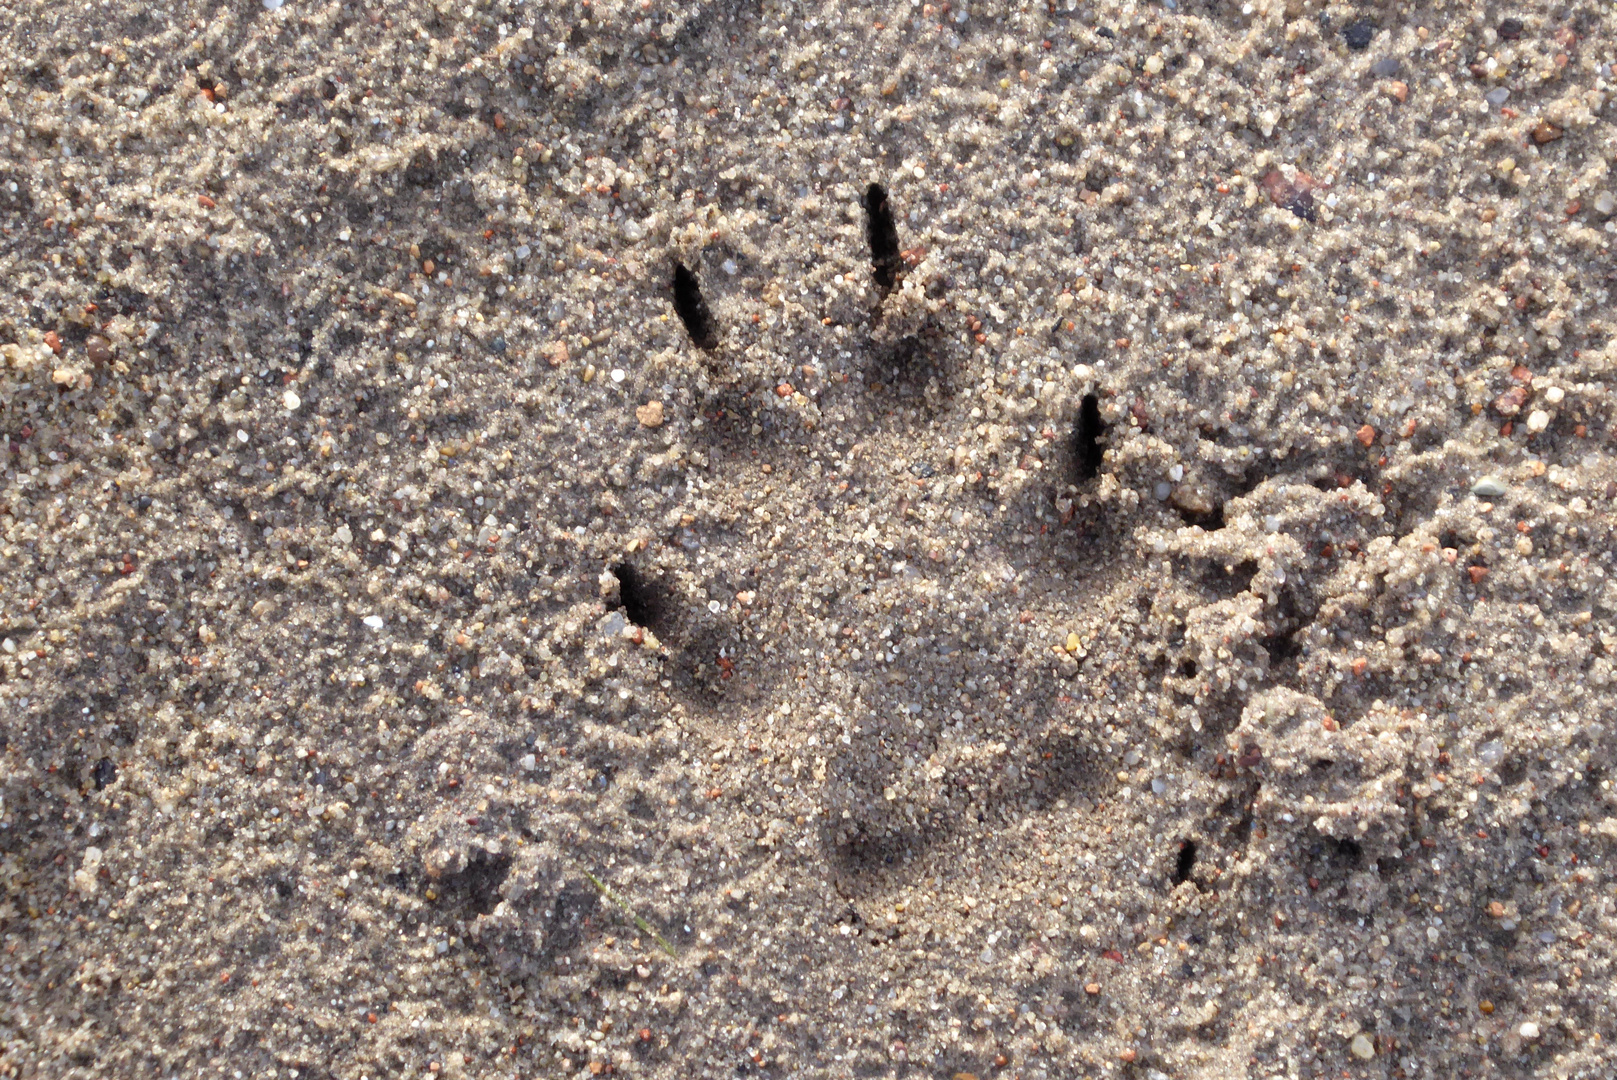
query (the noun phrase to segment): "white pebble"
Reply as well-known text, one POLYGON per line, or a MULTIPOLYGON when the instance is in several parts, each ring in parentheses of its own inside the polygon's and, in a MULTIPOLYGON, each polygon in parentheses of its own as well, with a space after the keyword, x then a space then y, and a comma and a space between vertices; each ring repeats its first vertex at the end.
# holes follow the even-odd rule
POLYGON ((1528 416, 1527 425, 1529 432, 1540 433, 1547 429, 1550 419, 1549 414, 1543 410, 1535 410, 1528 416))
POLYGON ((1368 1061, 1375 1057, 1374 1043, 1363 1031, 1353 1035, 1350 1045, 1350 1051, 1358 1059, 1368 1061))
POLYGON ((384 621, 381 616, 373 614, 364 618, 363 621, 364 625, 373 630, 378 630, 382 629, 384 625, 384 621))
POLYGON ((244 444, 249 441, 249 434, 244 430, 238 429, 236 435, 237 441, 244 444))
POLYGON ((721 268, 728 276, 734 276, 738 271, 738 266, 733 259, 727 259, 721 264, 721 268))
POLYGON ((1546 402, 1552 405, 1558 404, 1564 400, 1565 394, 1564 389, 1558 386, 1551 386, 1545 391, 1544 395, 1546 402))
POLYGON ((1533 1022, 1529 1021, 1521 1024, 1519 1028, 1519 1034, 1522 1038, 1532 1040, 1539 1039, 1541 1032, 1539 1026, 1533 1022))
POLYGON ((262 0, 263 6, 267 11, 274 11, 278 10, 283 6, 284 0, 262 0))
POLYGON ((626 379, 626 374, 624 370, 620 368, 614 368, 610 373, 611 380, 615 383, 621 383, 626 379))
POLYGON ((918 164, 913 167, 913 174, 916 180, 924 180, 926 175, 924 167, 918 164))
POLYGON ((283 405, 289 411, 296 411, 302 404, 300 396, 295 391, 288 389, 283 395, 283 405))
POLYGON ((537 760, 534 754, 530 753, 525 755, 521 758, 519 763, 521 768, 525 771, 532 771, 536 768, 537 760))

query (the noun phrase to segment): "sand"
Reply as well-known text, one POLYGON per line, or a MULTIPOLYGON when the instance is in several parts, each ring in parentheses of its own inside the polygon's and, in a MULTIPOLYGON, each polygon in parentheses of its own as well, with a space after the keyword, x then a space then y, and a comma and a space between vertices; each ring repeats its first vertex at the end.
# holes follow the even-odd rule
POLYGON ((477 3, 152 5, 13 1, 0 27, 0 717, 0 1075, 22 1077, 1253 1077, 1609 1076, 1613 1068, 1613 584, 1612 77, 1617 20, 1604 5, 1088 4, 477 3))

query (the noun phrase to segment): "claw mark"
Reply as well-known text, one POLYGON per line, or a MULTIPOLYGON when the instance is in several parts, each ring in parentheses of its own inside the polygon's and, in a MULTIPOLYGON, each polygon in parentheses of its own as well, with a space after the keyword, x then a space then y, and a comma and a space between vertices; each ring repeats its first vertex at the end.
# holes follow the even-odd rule
POLYGON ((896 225, 886 189, 881 184, 873 182, 868 186, 865 199, 867 237, 871 251, 873 275, 883 294, 889 291, 895 286, 901 262, 907 261, 900 252, 896 225))
POLYGON ((695 274, 681 263, 676 262, 672 286, 674 307, 694 344, 704 350, 711 350, 717 346, 718 338, 712 313, 701 293, 699 282, 695 274))

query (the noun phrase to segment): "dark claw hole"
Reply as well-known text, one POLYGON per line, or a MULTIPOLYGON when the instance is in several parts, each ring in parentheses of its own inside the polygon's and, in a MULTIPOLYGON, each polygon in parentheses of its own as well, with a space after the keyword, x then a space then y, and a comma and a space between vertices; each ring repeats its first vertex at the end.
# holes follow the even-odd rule
POLYGON ((711 350, 719 344, 715 324, 711 311, 703 297, 696 275, 681 263, 676 262, 672 286, 674 307, 693 343, 702 350, 711 350))
POLYGON ((619 581, 619 593, 622 611, 627 619, 636 626, 653 629, 660 620, 663 610, 662 599, 656 587, 631 564, 625 562, 614 567, 612 571, 619 581))
POLYGON ((1091 480, 1098 475, 1103 460, 1104 448, 1100 442, 1107 428, 1101 419, 1097 394, 1088 394, 1082 399, 1076 434, 1076 463, 1078 476, 1081 481, 1091 480))
POLYGON ((866 229, 871 255, 874 279, 884 293, 891 290, 896 283, 901 260, 897 229, 886 190, 880 183, 871 183, 867 189, 864 203, 866 211, 866 229))
POLYGON ((463 898, 473 912, 480 915, 491 913, 500 901, 499 890, 508 876, 514 858, 508 854, 493 855, 483 849, 475 849, 470 855, 467 865, 460 871, 445 878, 442 891, 463 898))
POLYGON ((1363 849, 1359 842, 1351 838, 1340 838, 1326 837, 1327 847, 1332 858, 1350 868, 1356 868, 1361 864, 1363 857, 1363 849))
POLYGON ((1211 510, 1206 512, 1180 507, 1174 508, 1187 525, 1198 526, 1209 532, 1216 531, 1225 527, 1225 522, 1222 502, 1211 510))
POLYGON ((1197 844, 1192 840, 1187 839, 1181 842, 1172 879, 1175 885, 1183 883, 1189 879, 1195 864, 1197 855, 1197 844))

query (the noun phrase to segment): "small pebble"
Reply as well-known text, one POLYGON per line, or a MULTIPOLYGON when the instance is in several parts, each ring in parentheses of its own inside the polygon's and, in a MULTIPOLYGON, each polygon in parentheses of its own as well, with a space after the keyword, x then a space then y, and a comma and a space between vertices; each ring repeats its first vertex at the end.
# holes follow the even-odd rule
POLYGON ((1545 120, 1540 120, 1531 133, 1534 142, 1541 145, 1558 140, 1564 136, 1564 129, 1545 120))
POLYGON ((1534 1022, 1528 1021, 1521 1024, 1518 1031, 1521 1038, 1529 1040, 1535 1040, 1539 1038, 1541 1033, 1539 1025, 1534 1022))
POLYGON ((1524 23, 1519 19, 1511 17, 1500 22, 1497 28, 1497 32, 1500 38, 1507 41, 1520 39, 1524 29, 1524 23))
POLYGON ((384 625, 384 621, 382 617, 374 614, 366 617, 362 620, 365 626, 373 630, 378 630, 382 629, 384 625))
POLYGON ((1510 90, 1505 87, 1496 87, 1486 93, 1485 100, 1491 105, 1496 107, 1501 106, 1510 98, 1510 90))
POLYGON ((1478 480, 1472 485, 1470 490, 1472 494, 1480 498, 1498 499, 1508 493, 1508 487, 1496 477, 1489 475, 1478 480))
POLYGON ((620 384, 625 380, 626 374, 624 370, 620 368, 614 368, 610 373, 610 377, 613 383, 620 384))
POLYGON ((656 428, 661 426, 664 421, 664 407, 661 401, 652 401, 636 408, 636 418, 641 425, 648 428, 656 428))
POLYGON ((1529 415, 1527 422, 1527 428, 1532 433, 1540 433, 1547 429, 1550 421, 1550 415, 1545 410, 1534 410, 1529 415))
POLYGON ((1372 73, 1378 77, 1385 78, 1390 78, 1398 74, 1401 69, 1401 62, 1396 57, 1386 57, 1377 61, 1371 68, 1372 73))
POLYGON ((1350 1043, 1350 1050, 1354 1057, 1366 1061, 1373 1059, 1375 1055, 1374 1043, 1363 1031, 1354 1035, 1350 1043))
POLYGON ((1375 35, 1377 29, 1374 23, 1365 19, 1361 19, 1350 24, 1344 28, 1343 33, 1344 40, 1350 49, 1356 51, 1362 51, 1368 48, 1375 35))
POLYGON ((282 399, 284 407, 289 411, 295 411, 301 406, 302 402, 300 396, 293 390, 289 389, 284 392, 282 399))
POLYGON ((1617 212, 1617 196, 1609 191, 1601 191, 1595 197, 1593 203, 1594 209, 1599 213, 1605 216, 1610 216, 1617 212))
POLYGON ((91 363, 98 365, 104 365, 110 363, 113 356, 110 344, 107 339, 99 336, 91 336, 86 343, 86 354, 91 363))

